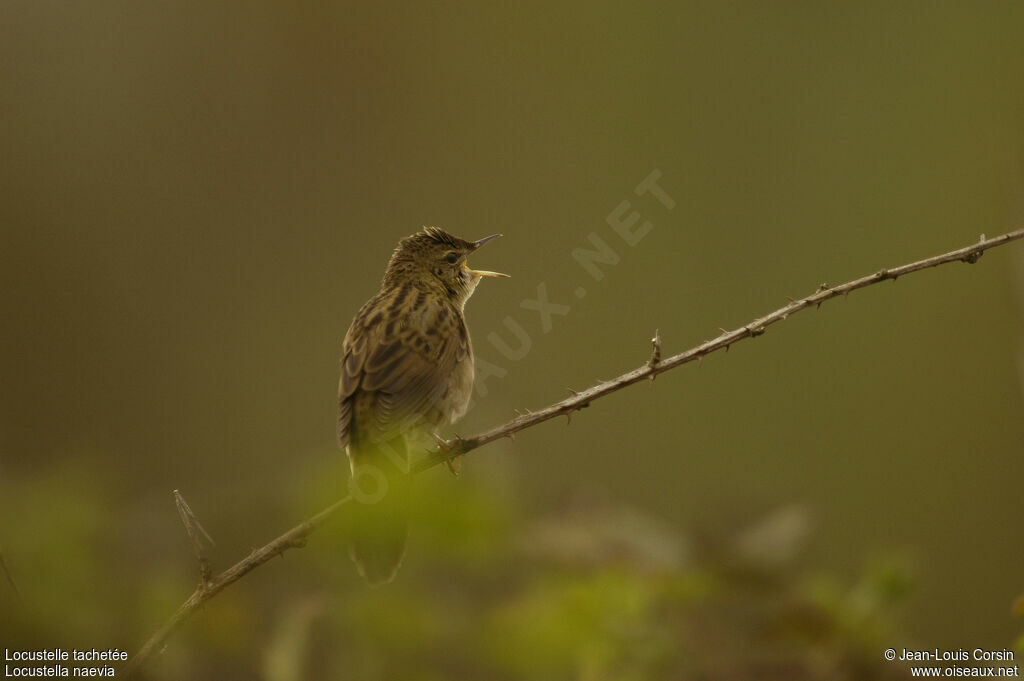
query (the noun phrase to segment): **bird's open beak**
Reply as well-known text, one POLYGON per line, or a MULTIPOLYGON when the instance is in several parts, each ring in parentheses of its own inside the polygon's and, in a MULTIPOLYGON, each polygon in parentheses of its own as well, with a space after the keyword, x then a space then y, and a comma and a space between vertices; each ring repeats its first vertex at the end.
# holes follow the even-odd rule
POLYGON ((495 272, 491 271, 477 270, 470 269, 470 273, 476 276, 481 277, 504 278, 509 278, 510 275, 503 273, 495 272))
POLYGON ((479 248, 488 242, 500 237, 504 235, 501 234, 494 234, 483 238, 475 242, 474 243, 475 248, 479 248))
MULTIPOLYGON (((482 277, 505 278, 510 277, 507 274, 489 271, 477 270, 469 269, 469 272, 476 277, 482 277)), ((475 251, 488 242, 502 236, 502 234, 495 234, 483 238, 475 242, 474 241, 475 251)))

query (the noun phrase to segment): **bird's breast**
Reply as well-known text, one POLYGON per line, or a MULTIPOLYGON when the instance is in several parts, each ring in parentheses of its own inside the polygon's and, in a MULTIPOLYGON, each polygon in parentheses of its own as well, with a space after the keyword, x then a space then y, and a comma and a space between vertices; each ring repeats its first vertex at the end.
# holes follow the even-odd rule
POLYGON ((454 423, 464 416, 471 400, 474 380, 474 363, 471 347, 465 357, 457 363, 451 377, 450 385, 447 423, 454 423))

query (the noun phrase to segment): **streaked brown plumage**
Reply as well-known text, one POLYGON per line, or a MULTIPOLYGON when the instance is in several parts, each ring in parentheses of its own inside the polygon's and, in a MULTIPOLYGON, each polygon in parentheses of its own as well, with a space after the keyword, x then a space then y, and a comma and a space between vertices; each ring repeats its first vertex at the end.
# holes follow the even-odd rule
POLYGON ((359 310, 344 339, 339 387, 338 441, 347 452, 352 470, 352 491, 357 503, 352 506, 350 552, 362 575, 372 584, 391 581, 404 553, 408 514, 408 463, 412 454, 427 450, 437 429, 462 417, 469 405, 474 377, 472 348, 463 313, 465 304, 482 277, 507 275, 468 269, 466 257, 496 235, 474 242, 466 241, 433 226, 401 240, 389 262, 380 291, 359 310))

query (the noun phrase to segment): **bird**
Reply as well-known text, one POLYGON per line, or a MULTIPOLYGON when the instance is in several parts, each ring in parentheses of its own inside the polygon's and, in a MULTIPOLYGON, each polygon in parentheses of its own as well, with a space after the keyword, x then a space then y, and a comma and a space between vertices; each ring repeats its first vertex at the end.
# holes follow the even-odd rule
POLYGON ((498 272, 470 269, 466 257, 502 234, 496 234, 474 241, 463 240, 433 225, 400 240, 387 265, 379 291, 360 308, 344 337, 340 362, 337 432, 339 446, 346 452, 350 467, 349 490, 354 501, 349 512, 349 553, 362 577, 373 586, 392 581, 404 557, 410 512, 409 465, 415 455, 430 450, 432 442, 444 443, 437 430, 460 419, 469 407, 474 379, 473 349, 463 310, 482 278, 508 277, 498 272))

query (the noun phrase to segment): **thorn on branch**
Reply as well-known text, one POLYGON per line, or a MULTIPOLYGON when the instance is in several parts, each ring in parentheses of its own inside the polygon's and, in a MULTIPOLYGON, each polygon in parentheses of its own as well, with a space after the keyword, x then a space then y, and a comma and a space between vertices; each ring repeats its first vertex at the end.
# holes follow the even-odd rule
MULTIPOLYGON (((656 368, 661 361, 662 351, 662 340, 659 331, 656 330, 655 334, 651 339, 652 349, 652 353, 646 365, 651 369, 656 368)), ((650 376, 650 380, 654 380, 656 374, 652 373, 650 376)))
POLYGON ((211 547, 216 544, 202 526, 194 513, 179 491, 176 488, 173 492, 177 509, 192 544, 195 556, 199 564, 202 584, 208 584, 212 574, 208 559, 206 557, 203 544, 205 540, 211 547))
POLYGON ((826 282, 824 282, 819 285, 817 292, 822 292, 826 291, 831 290, 831 286, 826 282))

